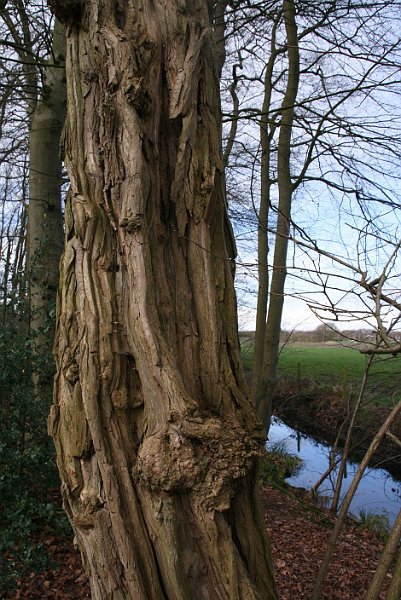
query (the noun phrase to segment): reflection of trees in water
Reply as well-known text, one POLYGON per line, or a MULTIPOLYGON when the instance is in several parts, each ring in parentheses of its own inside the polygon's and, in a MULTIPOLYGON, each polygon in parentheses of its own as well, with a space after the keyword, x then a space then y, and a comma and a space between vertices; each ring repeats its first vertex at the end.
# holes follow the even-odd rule
MULTIPOLYGON (((279 419, 274 417, 270 428, 269 437, 274 444, 284 442, 288 452, 297 452, 297 444, 300 439, 300 448, 299 453, 302 460, 302 466, 296 475, 287 480, 290 485, 311 489, 325 469, 333 458, 331 450, 331 446, 304 433, 299 434, 296 430, 287 425, 279 419)), ((394 478, 385 469, 383 463, 379 463, 377 468, 367 468, 362 480, 359 491, 351 506, 351 512, 357 512, 363 506, 376 513, 388 513, 389 521, 393 521, 398 510, 401 506, 401 481, 394 478)), ((330 483, 320 490, 319 494, 326 503, 332 496, 335 484, 337 468, 335 468, 330 475, 330 483)), ((359 465, 357 461, 347 461, 347 476, 343 484, 342 495, 346 492, 359 465)), ((336 456, 340 458, 338 452, 336 456)))

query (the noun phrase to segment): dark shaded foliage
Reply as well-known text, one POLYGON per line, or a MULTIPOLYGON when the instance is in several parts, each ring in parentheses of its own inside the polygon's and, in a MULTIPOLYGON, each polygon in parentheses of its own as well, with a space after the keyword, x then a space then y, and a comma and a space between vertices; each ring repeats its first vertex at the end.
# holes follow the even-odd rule
MULTIPOLYGON (((60 510, 50 501, 49 490, 59 483, 54 460, 53 445, 47 435, 45 425, 51 397, 47 404, 36 402, 33 395, 32 376, 33 363, 28 328, 23 316, 11 318, 0 325, 0 540, 0 594, 5 592, 14 585, 16 578, 29 571, 42 571, 48 562, 48 555, 37 537, 46 524, 55 528, 66 527, 65 518, 60 510)), ((41 357, 42 365, 51 375, 52 367, 50 357, 41 357)))

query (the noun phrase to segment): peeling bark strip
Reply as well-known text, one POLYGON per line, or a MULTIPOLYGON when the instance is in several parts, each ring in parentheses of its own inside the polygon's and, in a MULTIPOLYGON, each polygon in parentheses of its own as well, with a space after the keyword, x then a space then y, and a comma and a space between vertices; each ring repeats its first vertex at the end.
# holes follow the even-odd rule
MULTIPOLYGON (((64 149, 72 187, 66 209, 66 243, 61 275, 56 353, 58 368, 49 428, 55 439, 65 506, 75 531, 91 582, 93 599, 186 600, 276 599, 270 555, 255 482, 255 465, 264 437, 246 393, 236 331, 236 307, 231 268, 234 247, 226 214, 220 144, 220 109, 208 4, 203 1, 86 0, 78 20, 67 25, 68 113, 64 149)), ((68 3, 52 1, 60 17, 68 3)))

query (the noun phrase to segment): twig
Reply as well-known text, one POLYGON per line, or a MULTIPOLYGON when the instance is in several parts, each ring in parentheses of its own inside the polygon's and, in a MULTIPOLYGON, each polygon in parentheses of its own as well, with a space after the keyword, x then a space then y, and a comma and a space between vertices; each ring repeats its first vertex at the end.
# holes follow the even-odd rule
POLYGON ((383 438, 384 438, 392 423, 401 410, 401 400, 394 408, 381 427, 376 435, 373 439, 357 471, 349 489, 345 497, 340 511, 325 554, 320 567, 312 594, 311 600, 319 600, 321 593, 325 577, 327 573, 333 554, 336 543, 341 532, 353 497, 365 471, 365 470, 383 438))

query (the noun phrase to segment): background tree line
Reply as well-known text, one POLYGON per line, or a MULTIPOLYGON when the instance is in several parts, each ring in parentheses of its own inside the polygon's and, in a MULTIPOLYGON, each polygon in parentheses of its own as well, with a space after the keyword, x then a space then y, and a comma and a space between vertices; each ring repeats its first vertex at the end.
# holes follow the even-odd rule
POLYGON ((49 499, 53 494, 48 490, 58 485, 52 446, 47 435, 46 420, 51 401, 54 370, 52 353, 58 268, 63 242, 63 219, 61 207, 61 178, 60 135, 65 116, 64 32, 58 23, 55 27, 45 2, 2 2, 0 13, 1 46, 0 71, 1 107, 0 142, 0 174, 2 194, 0 238, 0 301, 1 323, 0 337, 1 369, 0 398, 0 462, 2 475, 0 484, 1 526, 1 591, 6 591, 22 569, 43 569, 48 561, 47 555, 40 543, 34 541, 35 534, 44 522, 66 528, 65 519, 49 499))

